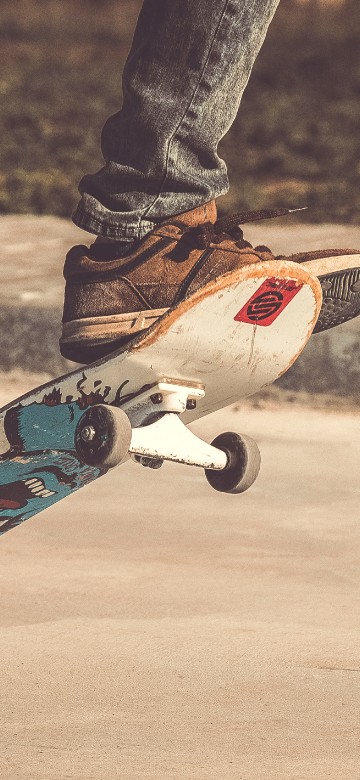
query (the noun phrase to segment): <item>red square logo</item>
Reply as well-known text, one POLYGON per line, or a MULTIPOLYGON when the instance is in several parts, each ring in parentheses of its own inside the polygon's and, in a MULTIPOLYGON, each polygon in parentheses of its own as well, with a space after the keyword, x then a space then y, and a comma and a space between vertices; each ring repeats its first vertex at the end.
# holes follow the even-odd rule
POLYGON ((235 315, 234 320, 251 324, 257 324, 263 326, 268 326, 272 324, 293 299, 298 292, 302 288, 303 284, 291 279, 278 278, 274 277, 266 280, 261 285, 239 312, 235 315))

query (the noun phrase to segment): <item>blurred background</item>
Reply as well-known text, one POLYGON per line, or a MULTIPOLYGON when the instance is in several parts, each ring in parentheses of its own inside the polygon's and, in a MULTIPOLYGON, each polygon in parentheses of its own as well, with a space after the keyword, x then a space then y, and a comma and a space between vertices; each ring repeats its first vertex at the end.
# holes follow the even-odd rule
MULTIPOLYGON (((222 152, 228 162, 232 191, 223 207, 256 208, 266 206, 308 205, 307 221, 357 222, 360 204, 360 15, 359 0, 336 2, 282 0, 247 88, 238 118, 222 145, 222 152)), ((99 138, 102 125, 107 116, 119 109, 121 98, 121 73, 140 6, 139 0, 1 0, 0 31, 2 58, 0 82, 1 109, 0 190, 0 212, 50 214, 69 217, 77 200, 77 184, 82 175, 100 166, 99 138)))
MULTIPOLYGON (((281 0, 243 99, 238 118, 220 147, 229 167, 231 190, 221 203, 221 210, 287 206, 308 206, 308 210, 297 218, 299 223, 336 223, 349 226, 351 232, 358 223, 360 208, 360 0, 281 0)), ((119 109, 121 102, 121 74, 141 4, 138 0, 1 0, 0 15, 1 64, 0 75, 0 215, 15 215, 13 222, 6 222, 11 236, 26 229, 17 214, 50 215, 69 219, 78 199, 77 186, 81 176, 103 165, 99 145, 101 127, 108 116, 119 109)), ((30 296, 25 302, 21 321, 5 287, 0 302, 0 320, 3 335, 0 350, 0 369, 9 370, 17 365, 30 369, 46 368, 53 374, 68 367, 60 357, 57 349, 61 312, 61 292, 51 305, 30 296)), ((313 338, 304 356, 282 381, 283 386, 299 390, 351 394, 359 401, 360 357, 358 321, 313 338)), ((4 267, 6 274, 18 251, 10 241, 4 267)), ((41 249, 35 232, 33 242, 35 264, 41 249)), ((61 270, 55 262, 49 272, 61 282, 61 270)), ((69 230, 52 222, 51 231, 69 230)), ((24 285, 22 279, 15 278, 16 286, 24 285)), ((27 222, 26 231, 36 229, 27 222)), ((328 244, 326 232, 322 246, 328 244)), ((49 253, 44 243, 41 252, 49 253)))

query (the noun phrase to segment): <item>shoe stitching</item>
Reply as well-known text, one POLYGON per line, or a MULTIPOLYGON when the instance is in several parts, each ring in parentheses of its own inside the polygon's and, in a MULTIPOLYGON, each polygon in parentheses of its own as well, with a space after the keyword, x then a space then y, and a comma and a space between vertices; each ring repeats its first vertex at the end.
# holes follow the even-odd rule
POLYGON ((198 272, 213 253, 213 248, 210 248, 203 252, 194 264, 187 275, 183 280, 174 299, 173 304, 174 305, 184 298, 189 287, 196 276, 198 272))

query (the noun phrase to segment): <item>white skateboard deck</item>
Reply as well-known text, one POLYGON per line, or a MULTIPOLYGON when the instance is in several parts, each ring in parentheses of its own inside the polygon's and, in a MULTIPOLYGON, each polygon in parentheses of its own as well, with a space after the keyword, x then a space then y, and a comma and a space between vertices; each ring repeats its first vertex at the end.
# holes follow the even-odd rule
MULTIPOLYGON (((289 262, 271 261, 242 268, 223 276, 203 288, 171 310, 146 332, 135 339, 123 350, 35 389, 0 410, 1 457, 0 468, 0 532, 6 531, 104 473, 106 468, 90 466, 80 462, 74 444, 75 430, 84 413, 96 404, 108 404, 125 409, 133 428, 136 441, 140 441, 139 429, 150 422, 141 416, 144 405, 137 400, 145 396, 163 380, 168 384, 193 389, 188 395, 196 408, 158 406, 158 413, 182 411, 181 419, 187 423, 251 394, 274 381, 291 366, 306 344, 315 325, 321 306, 320 282, 299 265, 289 262)), ((133 445, 130 452, 144 452, 133 445)))

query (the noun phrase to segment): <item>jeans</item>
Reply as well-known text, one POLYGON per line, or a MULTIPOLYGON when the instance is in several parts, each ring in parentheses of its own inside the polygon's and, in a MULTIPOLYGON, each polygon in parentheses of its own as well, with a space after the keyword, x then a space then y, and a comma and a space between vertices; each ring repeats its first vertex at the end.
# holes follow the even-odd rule
POLYGON ((217 152, 218 144, 234 120, 253 65, 280 0, 144 0, 123 75, 123 104, 120 111, 108 119, 103 129, 101 143, 105 165, 99 172, 85 176, 79 184, 81 199, 73 218, 76 225, 90 232, 130 244, 146 235, 158 220, 192 209, 226 193, 228 189, 227 167, 217 152))

